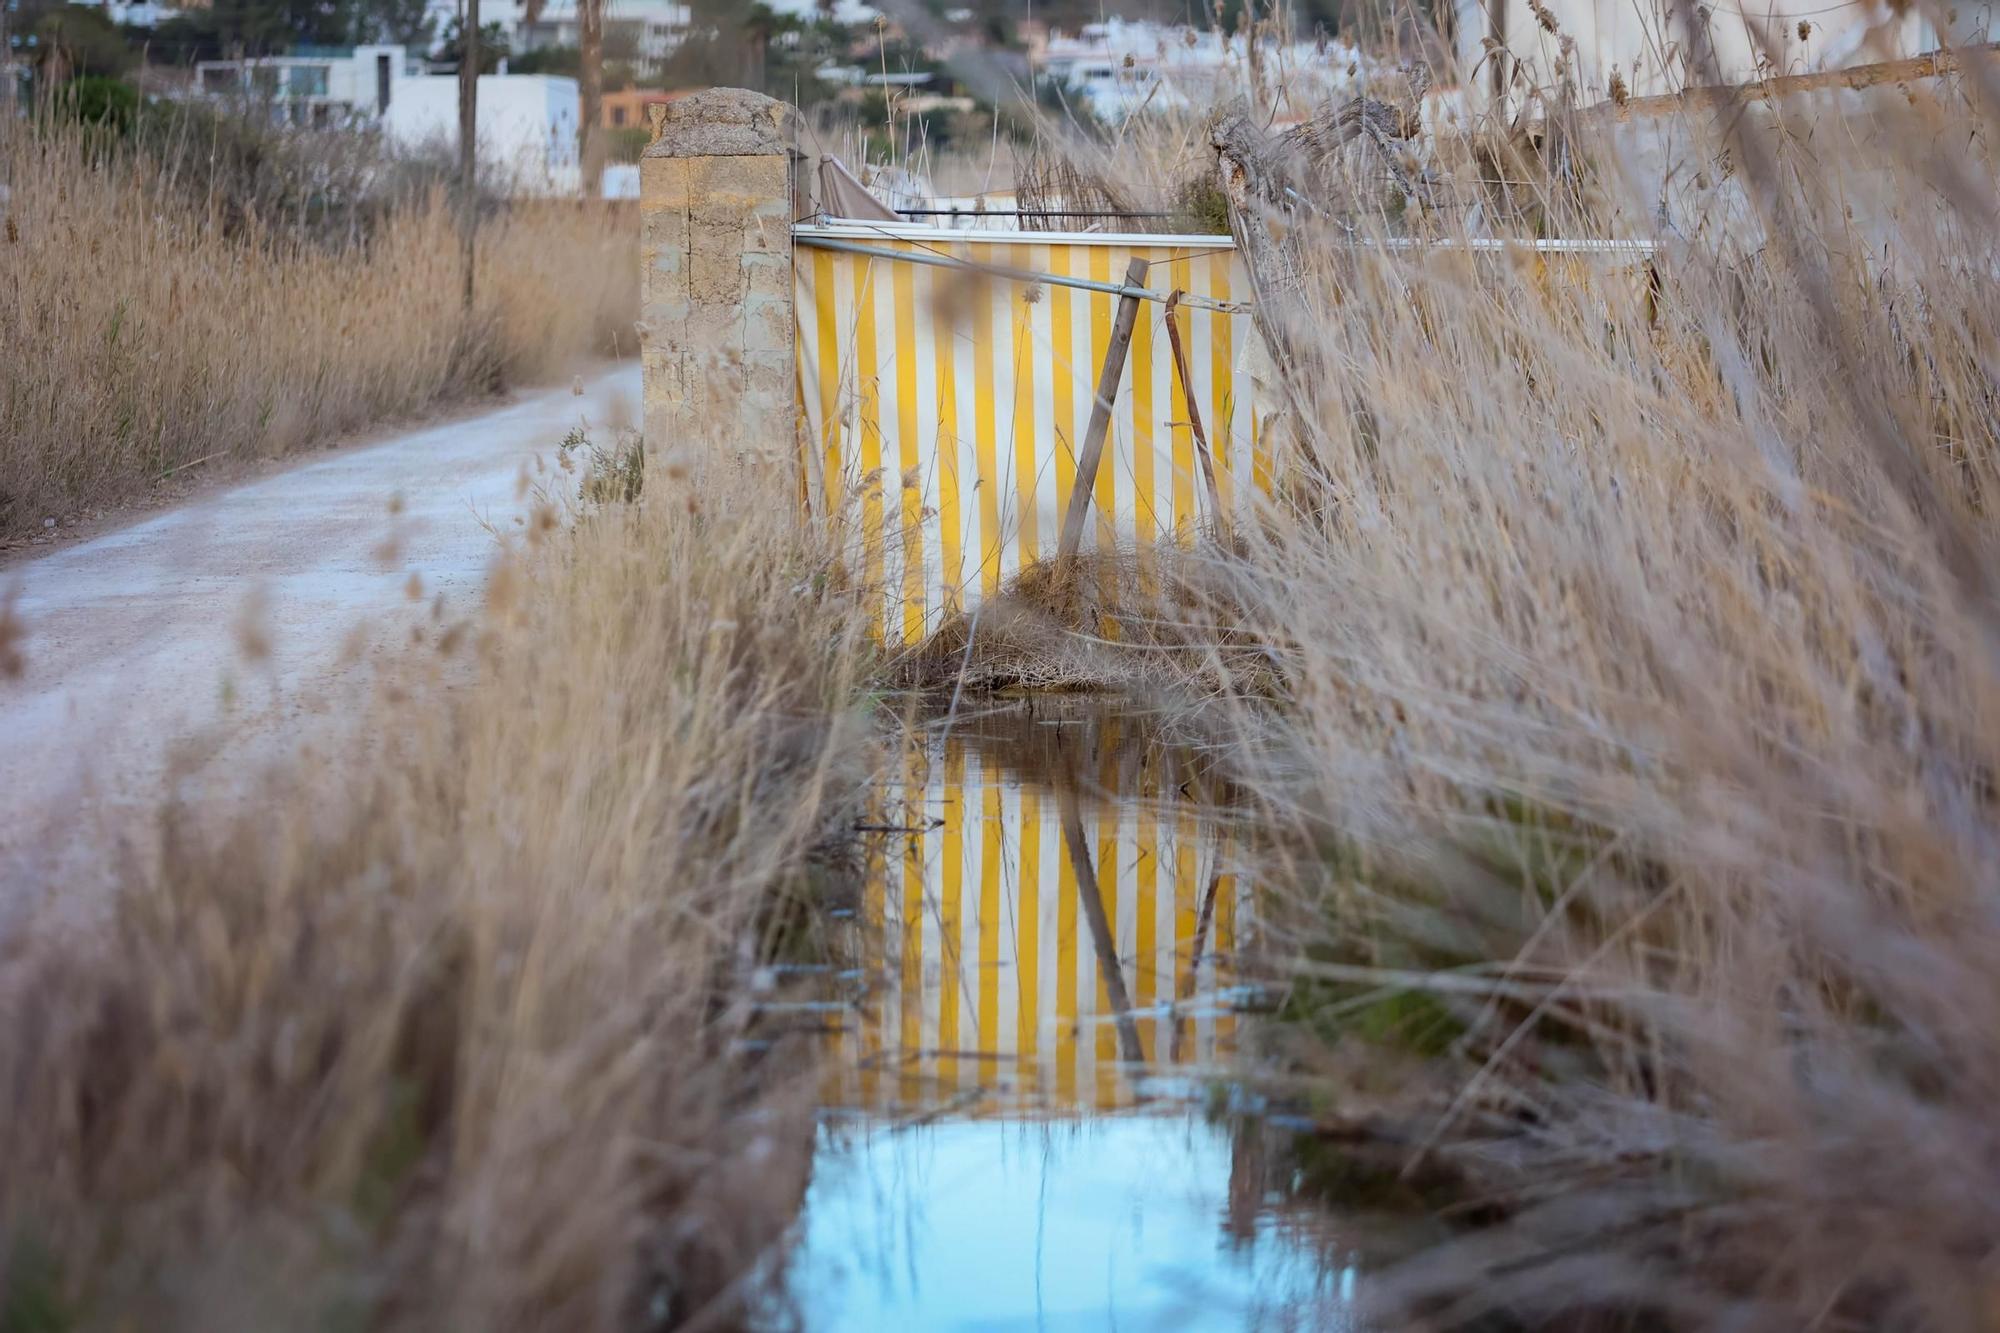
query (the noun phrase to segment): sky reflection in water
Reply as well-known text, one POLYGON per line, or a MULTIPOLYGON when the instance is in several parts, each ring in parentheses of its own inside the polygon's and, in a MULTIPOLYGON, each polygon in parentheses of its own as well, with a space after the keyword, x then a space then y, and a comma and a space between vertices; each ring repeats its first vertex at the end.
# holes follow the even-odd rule
POLYGON ((824 1121, 789 1286, 807 1330, 1217 1329, 1337 1327, 1353 1273, 1327 1261, 1328 1245, 1269 1207, 1261 1130, 1205 1121, 1182 1094, 1220 1076, 1232 1054, 1239 1022, 1227 1005, 1234 951, 1250 928, 1251 902, 1235 881, 1222 835, 1189 801, 1203 785, 1186 760, 1139 743, 1128 720, 1050 723, 1018 718, 916 741, 870 822, 882 825, 850 944, 871 982, 833 1042, 824 1121))

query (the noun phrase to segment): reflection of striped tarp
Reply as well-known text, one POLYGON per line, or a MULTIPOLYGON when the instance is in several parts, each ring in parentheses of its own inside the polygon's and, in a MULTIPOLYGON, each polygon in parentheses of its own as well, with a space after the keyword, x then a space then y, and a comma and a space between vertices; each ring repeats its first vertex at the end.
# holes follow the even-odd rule
POLYGON ((1075 815, 1089 858, 1080 869, 1068 854, 1061 799, 1047 790, 992 781, 977 756, 953 749, 908 782, 889 787, 883 814, 890 823, 943 822, 922 832, 884 837, 869 871, 862 921, 864 954, 877 960, 878 974, 859 1017, 836 1035, 824 1098, 828 1105, 904 1113, 937 1108, 980 1088, 975 1113, 1107 1109, 1132 1102, 1135 1074, 1214 1066, 1233 1038, 1235 1019, 1217 999, 1218 977, 1237 945, 1242 905, 1234 875, 1222 874, 1219 836, 1188 812, 1139 801, 1084 803, 1075 815))
MULTIPOLYGON (((863 242, 873 247, 939 253, 1013 269, 1119 282, 1133 256, 1155 261, 1148 286, 1227 301, 1247 297, 1247 282, 1228 237, 1153 238, 1082 234, 971 232, 897 224, 839 224, 796 229, 800 387, 812 455, 806 468, 815 505, 855 503, 861 536, 860 564, 882 597, 890 636, 918 640, 952 610, 967 609, 1036 558, 1053 556, 1118 298, 1056 285, 980 280, 966 271, 890 261, 813 246, 814 237, 863 242)), ((1183 389, 1174 372, 1162 303, 1143 301, 1094 495, 1098 515, 1086 541, 1129 546, 1192 533, 1210 518, 1183 389)), ((1190 363, 1193 396, 1215 455, 1223 505, 1242 477, 1270 487, 1269 464, 1252 445, 1255 412, 1247 351, 1254 334, 1249 316, 1181 306, 1174 313, 1190 363)))

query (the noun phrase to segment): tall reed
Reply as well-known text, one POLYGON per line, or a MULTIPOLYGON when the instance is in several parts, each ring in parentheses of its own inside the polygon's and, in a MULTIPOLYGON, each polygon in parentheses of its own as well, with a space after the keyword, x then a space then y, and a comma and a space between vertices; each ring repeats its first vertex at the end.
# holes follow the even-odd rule
POLYGON ((1409 1072, 1392 1119, 1405 1173, 1444 1169, 1485 1224, 1394 1269, 1373 1291, 1395 1320, 1435 1326, 1593 1319, 1605 1326, 1979 1328, 1991 1323, 2000 1083, 2000 887, 1994 774, 2000 771, 2000 540, 1990 510, 2000 467, 2000 270, 1996 272, 1992 104, 1973 80, 1749 109, 1694 103, 1664 126, 1582 119, 1572 144, 1597 166, 1594 200, 1549 195, 1540 214, 1657 241, 1652 265, 1386 249, 1388 228, 1454 237, 1468 215, 1384 215, 1310 233, 1286 379, 1292 483, 1227 576, 1232 598, 1282 665, 1281 714, 1251 713, 1245 759, 1272 810, 1302 834, 1272 880, 1292 897, 1285 975, 1308 1041, 1286 1049, 1320 1080, 1335 1132, 1383 1121, 1338 1073, 1363 1048, 1409 1072), (1651 135, 1683 145, 1686 181, 1661 183, 1651 135))
POLYGON ((480 616, 435 624, 352 736, 269 774, 250 810, 165 809, 155 855, 137 857, 100 931, 60 919, 10 939, 0 978, 0 1326, 12 1328, 623 1328, 729 1324, 802 1198, 812 1139, 810 1049, 770 1038, 758 1021, 759 963, 798 922, 798 897, 860 776, 858 686, 867 659, 853 603, 829 592, 830 541, 790 520, 789 493, 736 473, 659 471, 638 503, 602 506, 568 530, 544 509, 534 541, 499 557, 480 616))
MULTIPOLYGON (((1452 1237, 1377 1255, 1363 1293, 1388 1327, 1986 1328, 1993 1317, 2000 997, 1990 960, 2000 946, 2000 588, 1992 500, 2000 481, 2000 218, 1993 206, 2000 65, 1974 51, 1962 76, 1898 86, 1687 104, 1652 119, 1574 110, 1552 89, 1538 126, 1487 123, 1395 143, 1396 172, 1366 143, 1316 162, 1285 161, 1291 189, 1257 204, 1290 271, 1256 294, 1278 349, 1265 440, 1280 453, 1278 495, 1238 519, 1233 549, 1181 562, 1175 597, 1113 607, 1119 622, 1180 646, 1196 693, 1222 679, 1239 704, 1232 757, 1277 832, 1262 874, 1260 955, 1281 1003, 1264 1052, 1321 1111, 1315 1153, 1352 1156, 1349 1187, 1385 1163, 1399 1190, 1325 1198, 1336 1210, 1402 1197, 1452 1237), (1652 241, 1651 259, 1467 253, 1468 239, 1551 235, 1652 241)), ((1155 208, 1219 185, 1205 127, 1163 122, 1076 155, 1155 208)))
POLYGON ((400 199, 367 235, 329 245, 257 218, 236 216, 191 184, 186 161, 163 167, 159 157, 73 127, 9 118, 0 126, 0 405, 0 536, 88 507, 130 498, 163 476, 219 459, 268 457, 507 384, 557 376, 583 357, 635 350, 637 219, 610 207, 549 205, 501 209, 481 231, 475 309, 467 316, 452 211, 437 192, 400 199))

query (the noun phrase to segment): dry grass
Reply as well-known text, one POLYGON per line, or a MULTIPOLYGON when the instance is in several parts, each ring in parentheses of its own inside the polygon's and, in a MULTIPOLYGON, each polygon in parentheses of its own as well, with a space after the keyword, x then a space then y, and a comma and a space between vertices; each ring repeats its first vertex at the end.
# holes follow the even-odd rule
POLYGON ((1303 835, 1278 877, 1295 897, 1287 1060, 1322 1073, 1331 1131, 1377 1115, 1334 1072, 1361 1050, 1389 1048, 1416 1067, 1396 1112, 1409 1172, 1445 1165, 1488 1224, 1397 1269, 1373 1290, 1397 1323, 1787 1328, 1991 1328, 2000 1073, 1995 773, 2000 773, 2000 542, 1990 509, 2000 475, 2000 275, 1993 270, 1992 138, 1976 97, 1873 99, 1894 154, 1872 155, 1838 118, 1773 130, 1759 113, 1674 127, 1736 172, 1717 203, 1733 220, 1692 244, 1663 234, 1658 289, 1602 263, 1552 270, 1530 256, 1492 262, 1315 245, 1299 323, 1292 503, 1269 514, 1236 586, 1251 626, 1284 660, 1283 721, 1258 713, 1243 757, 1271 808, 1303 835), (1942 134, 1965 151, 1949 164, 1923 150, 1942 134))
POLYGON ((830 543, 774 516, 792 508, 754 477, 660 473, 640 504, 597 507, 573 531, 538 523, 540 551, 503 558, 477 622, 443 627, 365 720, 352 749, 274 774, 256 808, 240 819, 178 809, 163 816, 157 871, 134 870, 101 933, 40 930, 13 940, 0 979, 0 1177, 0 1326, 11 1328, 616 1328, 729 1325, 741 1316, 747 1276, 797 1211, 812 1138, 810 1050, 791 1043, 759 1056, 756 967, 800 925, 787 909, 858 780, 862 640, 853 605, 827 592, 830 543))
MULTIPOLYGON (((1020 588, 1009 670, 1084 681, 1125 667, 1086 638, 1109 618, 1197 690, 1244 695, 1234 768, 1286 834, 1266 873, 1262 949, 1288 993, 1261 1037, 1325 1110, 1325 1139, 1393 1138, 1396 1167, 1454 1207, 1459 1236, 1364 1284, 1393 1326, 1990 1328, 1999 1242, 1999 843, 2000 649, 1991 500, 2000 481, 2000 324, 1988 101, 1869 97, 1887 152, 1847 140, 1848 121, 1772 130, 1762 112, 1673 125, 1691 158, 1651 286, 1628 268, 1387 250, 1388 215, 1305 237, 1282 502, 1237 524, 1239 550, 1133 601, 1050 584, 1020 588)), ((335 1313, 378 1326, 610 1326, 709 1310, 797 1201, 809 1131, 803 1082, 762 1079, 729 1043, 747 1024, 736 960, 758 958, 769 897, 796 876, 838 790, 861 631, 822 541, 768 522, 793 502, 753 485, 691 515, 687 497, 738 492, 659 473, 635 515, 618 506, 558 545, 529 581, 503 567, 476 687, 451 711, 385 701, 369 763, 315 774, 216 846, 174 835, 159 878, 126 894, 108 942, 39 938, 9 965, 0 1043, 10 1290, 44 1294, 79 1322, 276 1326, 335 1313)), ((1475 182, 1440 178, 1456 228, 1487 204, 1475 182)), ((962 635, 910 667, 927 681, 967 658, 962 635)), ((1654 199, 1602 223, 1653 233, 1654 199)), ((1622 156, 1586 133, 1579 147, 1603 165, 1622 156)))
MULTIPOLYGON (((2000 1239, 2000 1040, 2000 808, 2000 530, 2000 270, 1996 270, 1994 67, 1962 81, 1689 114, 1644 126, 1581 123, 1564 145, 1598 169, 1576 195, 1516 185, 1503 209, 1465 150, 1430 162, 1443 207, 1426 215, 1397 200, 1329 225, 1288 218, 1303 288, 1289 320, 1287 495, 1242 528, 1243 558, 1213 558, 1180 638, 1264 644, 1279 671, 1275 702, 1244 680, 1235 761, 1281 833, 1260 909, 1287 1022, 1260 1024, 1268 1055, 1309 1085, 1331 1154, 1379 1164, 1459 1232, 1363 1283, 1388 1327, 1992 1328, 2000 1239), (1389 251, 1383 235, 1504 224, 1503 213, 1658 239, 1656 266, 1389 251)), ((1141 181, 1185 173, 1186 157, 1150 163, 1141 181)))
POLYGON ((510 382, 555 377, 584 357, 635 348, 637 227, 630 212, 550 206, 506 210, 488 221, 481 236, 477 311, 465 318, 455 223, 442 197, 418 198, 379 222, 368 241, 328 246, 222 214, 140 152, 89 145, 81 134, 7 117, 0 129, 0 347, 0 537, 91 506, 129 498, 168 473, 217 460, 273 456, 384 420, 406 417, 510 382))

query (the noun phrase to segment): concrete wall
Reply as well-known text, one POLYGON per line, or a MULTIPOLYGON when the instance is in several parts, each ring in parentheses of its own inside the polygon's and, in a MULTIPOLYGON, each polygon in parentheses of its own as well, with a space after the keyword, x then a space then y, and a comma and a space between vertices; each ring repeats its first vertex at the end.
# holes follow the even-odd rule
POLYGON ((792 193, 794 124, 788 106, 746 90, 714 89, 669 104, 641 164, 643 306, 641 323, 646 439, 660 458, 692 447, 793 464, 797 438, 795 323, 792 290, 792 193))
POLYGON ((1631 97, 1660 95, 1711 82, 1742 83, 1768 74, 1801 74, 1910 57, 1947 45, 1979 44, 2000 35, 2000 0, 1967 0, 1945 9, 1951 20, 1945 32, 1930 23, 1922 6, 1894 6, 1887 0, 1861 0, 1829 7, 1825 0, 1771 0, 1755 5, 1726 0, 1547 0, 1538 6, 1557 26, 1553 33, 1543 26, 1530 0, 1454 0, 1456 55, 1461 71, 1476 72, 1465 86, 1468 109, 1475 114, 1495 108, 1514 115, 1529 88, 1555 89, 1567 72, 1582 106, 1606 99, 1614 69, 1631 97), (1696 65, 1683 16, 1706 11, 1706 38, 1713 48, 1719 77, 1696 65), (1496 105, 1494 78, 1501 61, 1486 43, 1501 40, 1509 70, 1518 65, 1520 78, 1504 102, 1496 105))
MULTIPOLYGON (((516 195, 574 194, 579 185, 578 137, 579 93, 576 81, 567 77, 535 75, 481 75, 478 80, 478 152, 482 164, 497 187, 516 195)), ((458 81, 455 74, 407 78, 397 83, 382 125, 392 141, 407 147, 450 146, 455 153, 458 136, 458 81)))

